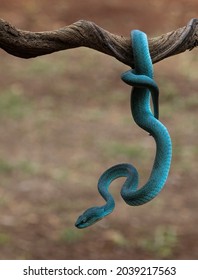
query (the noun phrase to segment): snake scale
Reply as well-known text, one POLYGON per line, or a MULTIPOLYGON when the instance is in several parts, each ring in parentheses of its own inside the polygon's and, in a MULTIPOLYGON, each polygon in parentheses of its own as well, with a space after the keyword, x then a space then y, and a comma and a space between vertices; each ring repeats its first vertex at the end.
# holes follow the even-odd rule
POLYGON ((158 119, 158 98, 159 92, 158 87, 153 78, 153 68, 152 61, 150 56, 147 36, 144 32, 137 30, 133 30, 131 33, 134 61, 135 67, 121 75, 122 80, 129 85, 133 86, 130 103, 133 118, 137 125, 149 133, 154 138, 156 145, 156 153, 151 173, 149 179, 143 187, 138 188, 138 173, 135 167, 131 164, 125 163, 115 165, 106 170, 101 176, 98 182, 98 190, 99 192, 106 202, 105 205, 101 206, 92 207, 86 210, 76 221, 75 226, 80 229, 90 226, 112 212, 115 206, 115 202, 113 197, 109 191, 109 187, 112 181, 120 177, 127 177, 121 189, 121 196, 128 205, 135 206, 144 204, 156 197, 163 187, 167 179, 170 169, 172 154, 172 145, 170 136, 166 128, 158 119), (153 104, 153 113, 150 104, 151 97, 153 104))

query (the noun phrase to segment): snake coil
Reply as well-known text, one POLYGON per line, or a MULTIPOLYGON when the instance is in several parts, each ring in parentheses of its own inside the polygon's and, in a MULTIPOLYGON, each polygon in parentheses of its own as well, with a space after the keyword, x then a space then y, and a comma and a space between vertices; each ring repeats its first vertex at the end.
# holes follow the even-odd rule
POLYGON ((153 68, 148 46, 148 42, 146 34, 138 30, 133 30, 131 34, 135 67, 134 69, 123 73, 121 77, 124 82, 133 87, 131 94, 131 101, 130 101, 132 116, 137 125, 149 133, 154 139, 156 143, 156 153, 154 162, 149 179, 143 187, 138 188, 138 173, 136 169, 132 164, 124 163, 113 166, 105 171, 101 176, 98 182, 98 190, 99 192, 106 202, 106 204, 102 206, 92 207, 86 210, 77 220, 75 224, 76 228, 84 228, 93 224, 109 214, 113 211, 115 204, 113 197, 109 192, 109 187, 112 181, 120 177, 127 177, 121 189, 121 195, 126 203, 132 206, 136 206, 144 204, 156 197, 163 187, 167 179, 171 164, 172 150, 172 145, 170 136, 166 128, 158 119, 158 98, 159 92, 158 87, 153 78, 153 68), (152 112, 150 104, 150 100, 151 96, 153 101, 154 115, 152 112))

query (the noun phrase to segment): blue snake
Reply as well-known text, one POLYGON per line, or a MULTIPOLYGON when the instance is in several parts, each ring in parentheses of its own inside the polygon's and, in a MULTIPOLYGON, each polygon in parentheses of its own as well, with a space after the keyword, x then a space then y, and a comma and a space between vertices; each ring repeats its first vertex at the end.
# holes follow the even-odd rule
POLYGON ((138 173, 135 167, 127 163, 120 164, 113 166, 105 171, 101 176, 98 182, 98 190, 99 192, 106 202, 106 204, 102 206, 92 207, 86 210, 76 221, 75 226, 80 229, 91 225, 100 220, 111 213, 116 205, 113 197, 109 192, 109 187, 112 181, 120 177, 127 177, 121 189, 121 196, 128 205, 135 206, 144 204, 156 197, 163 187, 167 179, 170 168, 172 155, 172 145, 170 136, 166 128, 158 119, 158 96, 159 92, 158 87, 153 78, 153 70, 152 61, 150 56, 147 37, 145 33, 138 30, 133 30, 131 33, 133 52, 134 62, 134 68, 122 74, 121 78, 124 82, 133 87, 131 94, 131 110, 133 118, 137 125, 149 133, 154 139, 156 143, 156 153, 151 173, 149 179, 143 187, 138 188, 138 173), (153 102, 153 114, 151 109, 150 102, 151 97, 153 102))

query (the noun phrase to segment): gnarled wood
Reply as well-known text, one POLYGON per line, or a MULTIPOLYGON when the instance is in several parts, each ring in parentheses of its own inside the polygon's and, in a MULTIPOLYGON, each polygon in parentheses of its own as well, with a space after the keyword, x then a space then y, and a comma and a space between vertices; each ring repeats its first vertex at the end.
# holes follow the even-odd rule
MULTIPOLYGON (((96 25, 95 23, 84 20, 77 21, 77 22, 54 31, 40 32, 35 32, 23 31, 16 28, 9 23, 1 19, 0 20, 0 47, 10 54, 23 58, 31 58, 63 50, 80 47, 82 46, 94 49, 98 51, 114 57, 125 64, 133 67, 133 59, 131 45, 131 39, 116 35, 109 32, 96 25)), ((155 63, 163 59, 183 52, 187 50, 192 50, 193 48, 198 46, 198 19, 192 19, 186 26, 154 38, 149 38, 149 46, 153 63, 155 63)))

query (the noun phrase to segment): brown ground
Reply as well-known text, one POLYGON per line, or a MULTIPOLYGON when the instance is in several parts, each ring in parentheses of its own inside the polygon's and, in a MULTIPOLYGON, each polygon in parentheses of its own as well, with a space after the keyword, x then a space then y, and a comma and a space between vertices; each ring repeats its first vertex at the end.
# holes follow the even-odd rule
MULTIPOLYGON (((131 162, 138 168, 142 185, 148 178, 153 159, 154 151, 153 140, 132 122, 129 107, 129 88, 120 79, 120 74, 128 68, 112 58, 91 50, 82 48, 58 53, 30 60, 24 60, 13 57, 1 51, 0 100, 0 173, 1 177, 0 192, 0 259, 182 259, 198 259, 198 235, 197 144, 197 63, 198 59, 197 50, 170 58, 155 65, 156 79, 161 89, 160 106, 161 120, 169 129, 173 143, 173 160, 170 175, 165 188, 155 200, 141 207, 129 207, 120 198, 119 191, 123 180, 120 179, 113 183, 111 190, 116 200, 116 208, 114 212, 99 223, 85 230, 79 230, 74 227, 75 220, 86 208, 104 203, 97 192, 97 181, 101 173, 110 166, 122 162, 131 162)), ((197 0, 162 0, 144 0, 136 1, 118 0, 104 1, 86 0, 81 2, 70 0, 17 1, 1 0, 1 17, 22 29, 38 31, 55 29, 69 24, 80 19, 91 20, 111 32, 128 36, 131 29, 142 29, 151 36, 159 35, 185 25, 190 19, 197 16, 198 4, 197 0)))

